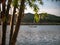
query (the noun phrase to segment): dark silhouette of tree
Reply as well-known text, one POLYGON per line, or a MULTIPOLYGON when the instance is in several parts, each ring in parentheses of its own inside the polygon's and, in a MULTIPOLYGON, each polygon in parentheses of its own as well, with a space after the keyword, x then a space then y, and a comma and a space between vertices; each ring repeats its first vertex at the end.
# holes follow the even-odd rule
MULTIPOLYGON (((20 3, 19 15, 18 15, 17 23, 16 24, 15 30, 12 36, 12 39, 11 39, 11 45, 15 45, 18 33, 18 35, 19 29, 21 23, 22 16, 24 12, 24 5, 25 5, 25 2, 26 0, 22 0, 20 1, 21 3, 20 3)), ((33 3, 33 2, 35 2, 36 0, 32 0, 30 1, 30 0, 27 0, 30 6, 30 7, 34 7, 34 11, 37 13, 38 9, 37 5, 33 3), (32 2, 32 1, 34 1, 32 2)), ((40 0, 41 4, 43 3, 40 0)), ((38 0, 39 1, 39 0, 38 0)))
POLYGON ((15 45, 18 33, 20 24, 21 24, 21 16, 22 18, 24 7, 23 9, 25 0, 21 0, 21 3, 19 13, 18 19, 16 24, 15 31, 12 37, 11 41, 11 45, 15 45), (17 26, 18 26, 18 27, 17 28, 17 26))
POLYGON ((5 45, 6 41, 6 35, 7 23, 9 13, 10 3, 11 5, 11 0, 8 0, 7 9, 5 9, 6 5, 6 0, 2 0, 2 14, 4 17, 3 18, 4 22, 3 20, 2 31, 2 45, 5 45))
POLYGON ((2 0, 2 14, 4 17, 3 18, 4 20, 2 26, 2 44, 0 45, 5 45, 6 41, 6 25, 7 25, 5 12, 6 11, 5 8, 5 1, 7 0, 2 0))
POLYGON ((15 17, 14 19, 15 15, 16 9, 17 8, 18 0, 13 0, 13 4, 12 4, 14 7, 13 12, 12 21, 11 19, 11 24, 10 35, 9 45, 11 45, 11 40, 13 33, 14 28, 13 30, 14 25, 14 21, 15 17))

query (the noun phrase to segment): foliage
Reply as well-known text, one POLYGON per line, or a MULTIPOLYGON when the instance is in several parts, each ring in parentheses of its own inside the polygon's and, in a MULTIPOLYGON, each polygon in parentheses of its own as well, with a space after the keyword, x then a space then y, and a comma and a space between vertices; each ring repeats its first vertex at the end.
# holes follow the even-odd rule
POLYGON ((36 13, 34 17, 35 22, 38 23, 40 19, 38 14, 36 13))
POLYGON ((13 6, 18 7, 18 0, 13 0, 12 3, 13 6))

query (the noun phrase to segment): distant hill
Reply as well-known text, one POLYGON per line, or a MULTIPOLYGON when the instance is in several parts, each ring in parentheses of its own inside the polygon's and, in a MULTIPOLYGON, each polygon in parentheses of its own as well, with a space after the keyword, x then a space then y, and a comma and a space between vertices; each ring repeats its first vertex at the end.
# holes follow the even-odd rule
POLYGON ((47 14, 47 18, 46 16, 45 19, 42 20, 45 22, 56 22, 54 23, 59 22, 60 24, 60 17, 58 16, 53 15, 51 14, 47 14))
POLYGON ((34 21, 34 14, 28 13, 26 14, 25 14, 22 20, 22 22, 26 22, 31 23, 34 21))
MULTIPOLYGON (((60 23, 60 17, 58 16, 53 15, 51 14, 47 14, 47 15, 44 19, 40 19, 42 20, 38 23, 43 22, 53 22, 58 23, 56 22, 60 23)), ((30 23, 34 22, 34 14, 29 13, 25 14, 25 15, 22 20, 22 22, 26 22, 30 23)), ((39 14, 39 15, 43 15, 41 14, 43 13, 39 14)))

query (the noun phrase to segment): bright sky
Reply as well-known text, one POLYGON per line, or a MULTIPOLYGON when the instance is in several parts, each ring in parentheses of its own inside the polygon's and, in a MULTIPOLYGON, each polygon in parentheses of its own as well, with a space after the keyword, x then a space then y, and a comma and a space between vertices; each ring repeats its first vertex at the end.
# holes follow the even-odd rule
MULTIPOLYGON (((55 2, 57 1, 45 0, 43 0, 44 4, 42 5, 43 6, 39 5, 40 11, 39 9, 39 13, 41 13, 44 12, 42 13, 48 12, 46 13, 57 15, 55 16, 60 16, 60 1, 55 2)), ((27 5, 27 10, 25 10, 25 13, 34 13, 32 9, 28 6, 27 5)))

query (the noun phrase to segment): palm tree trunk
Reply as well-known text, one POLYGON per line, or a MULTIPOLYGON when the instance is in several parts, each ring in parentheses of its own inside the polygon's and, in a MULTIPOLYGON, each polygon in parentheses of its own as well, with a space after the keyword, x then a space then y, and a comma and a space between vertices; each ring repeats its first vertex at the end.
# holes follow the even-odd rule
POLYGON ((24 6, 25 0, 21 0, 20 11, 19 9, 19 14, 16 25, 14 34, 13 34, 11 42, 11 45, 15 45, 18 33, 21 22, 21 18, 23 14, 24 8, 24 6))
POLYGON ((0 4, 1 2, 1 0, 0 0, 0 4))
POLYGON ((2 3, 3 5, 2 6, 3 6, 3 14, 5 17, 4 17, 3 25, 2 25, 2 45, 5 45, 6 42, 6 29, 7 29, 7 19, 8 19, 8 15, 9 15, 9 8, 10 8, 10 4, 11 2, 10 2, 11 0, 8 1, 7 10, 5 10, 5 2, 6 2, 6 0, 4 0, 4 2, 2 3), (3 3, 4 3, 4 4, 3 3))
MULTIPOLYGON (((6 20, 4 19, 2 27, 2 45, 5 45, 6 37, 6 20)), ((2 3, 3 12, 2 10, 4 17, 2 18, 6 18, 5 13, 5 1, 3 5, 2 3)))
POLYGON ((12 19, 11 24, 10 35, 9 45, 11 44, 11 40, 13 33, 14 21, 15 14, 16 10, 16 7, 14 7, 12 19))
POLYGON ((12 3, 12 0, 8 0, 7 11, 6 10, 7 20, 8 18, 9 12, 11 1, 12 3))
POLYGON ((1 0, 0 2, 0 25, 1 23, 1 0))

